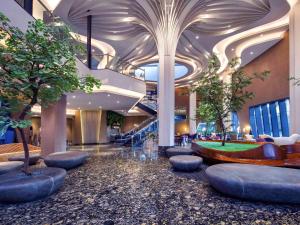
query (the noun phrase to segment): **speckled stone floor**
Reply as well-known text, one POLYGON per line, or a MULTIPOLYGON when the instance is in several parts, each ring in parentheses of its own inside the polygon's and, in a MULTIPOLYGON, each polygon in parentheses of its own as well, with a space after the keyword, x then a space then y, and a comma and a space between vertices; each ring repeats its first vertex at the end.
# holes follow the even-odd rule
POLYGON ((90 146, 84 149, 94 153, 87 163, 79 168, 69 171, 63 188, 57 193, 46 199, 24 204, 14 205, 0 205, 0 224, 34 224, 103 224, 107 225, 114 224, 189 224, 241 224, 245 225, 250 224, 283 224, 292 225, 300 224, 300 206, 290 205, 277 205, 243 201, 223 196, 213 190, 206 181, 204 173, 205 165, 200 171, 190 174, 172 172, 166 158, 158 158, 155 152, 143 154, 139 151, 135 151, 119 148, 90 146))

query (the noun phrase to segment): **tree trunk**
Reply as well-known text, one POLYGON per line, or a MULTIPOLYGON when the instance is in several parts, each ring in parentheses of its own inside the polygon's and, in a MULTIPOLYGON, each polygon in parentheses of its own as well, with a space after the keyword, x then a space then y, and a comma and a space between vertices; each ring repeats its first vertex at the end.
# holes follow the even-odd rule
POLYGON ((222 131, 223 135, 222 146, 225 146, 226 138, 226 131, 224 130, 222 131))
POLYGON ((225 146, 226 138, 226 129, 223 123, 223 121, 221 121, 221 125, 222 135, 222 146, 225 146))
POLYGON ((26 138, 24 132, 25 131, 21 128, 18 128, 19 131, 21 136, 23 147, 25 159, 24 162, 24 170, 25 174, 30 175, 29 166, 29 149, 26 138))
MULTIPOLYGON (((24 133, 24 129, 22 128, 18 128, 19 132, 21 136, 23 147, 25 160, 24 158, 24 170, 25 174, 30 175, 29 166, 29 149, 27 141, 24 133)), ((31 109, 34 104, 36 104, 36 97, 35 97, 30 104, 25 107, 19 117, 19 120, 24 120, 26 115, 31 109)))

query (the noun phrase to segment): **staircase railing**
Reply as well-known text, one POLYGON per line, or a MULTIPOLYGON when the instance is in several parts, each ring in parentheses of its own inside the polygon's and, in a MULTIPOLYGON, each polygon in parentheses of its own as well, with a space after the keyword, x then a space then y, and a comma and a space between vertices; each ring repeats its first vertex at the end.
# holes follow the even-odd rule
POLYGON ((134 147, 141 147, 143 143, 147 138, 147 135, 151 133, 156 135, 157 137, 158 129, 158 118, 150 123, 145 127, 137 132, 133 135, 131 137, 131 146, 134 147))

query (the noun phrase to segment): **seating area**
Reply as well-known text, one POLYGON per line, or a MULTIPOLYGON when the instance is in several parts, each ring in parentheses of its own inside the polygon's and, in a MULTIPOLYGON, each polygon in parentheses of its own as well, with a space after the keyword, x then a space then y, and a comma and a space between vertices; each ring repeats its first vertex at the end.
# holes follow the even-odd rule
POLYGON ((83 224, 110 225, 299 225, 300 219, 300 0, 34 0, 1 0, 0 9, 0 225, 53 225, 83 224))

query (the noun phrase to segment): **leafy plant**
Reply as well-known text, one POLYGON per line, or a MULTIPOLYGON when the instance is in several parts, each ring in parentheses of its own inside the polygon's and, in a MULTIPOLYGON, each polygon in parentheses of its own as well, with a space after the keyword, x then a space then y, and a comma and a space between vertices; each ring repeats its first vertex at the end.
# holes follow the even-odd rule
POLYGON ((19 29, 10 25, 9 19, 1 13, 0 16, 0 42, 5 44, 0 46, 0 101, 5 103, 0 110, 0 130, 2 134, 6 132, 7 128, 11 127, 19 131, 23 144, 25 159, 24 171, 29 175, 29 151, 24 132, 24 128, 31 126, 31 121, 26 119, 35 103, 43 107, 47 107, 56 102, 66 93, 72 92, 76 90, 81 90, 91 94, 93 87, 100 87, 100 81, 89 75, 78 78, 75 53, 78 52, 77 45, 73 45, 73 40, 68 27, 64 26, 55 26, 45 25, 40 19, 29 23, 26 32, 23 32, 19 29), (16 116, 6 116, 11 114, 16 116))
POLYGON ((230 112, 237 112, 241 110, 247 100, 254 98, 254 93, 247 90, 246 88, 251 84, 254 79, 264 80, 269 74, 268 70, 261 73, 255 73, 251 76, 244 73, 244 72, 241 68, 237 67, 239 61, 237 58, 232 60, 228 65, 229 71, 228 76, 231 78, 229 83, 220 79, 218 72, 220 65, 217 56, 212 56, 209 60, 208 69, 201 74, 201 78, 197 81, 195 86, 192 91, 197 92, 200 97, 200 104, 197 110, 197 113, 202 120, 207 123, 215 122, 218 125, 223 138, 222 143, 223 147, 225 144, 227 131, 232 127, 230 116, 230 112))
POLYGON ((112 111, 108 111, 107 114, 107 125, 110 126, 118 125, 121 126, 124 124, 125 118, 123 115, 117 113, 112 111))

